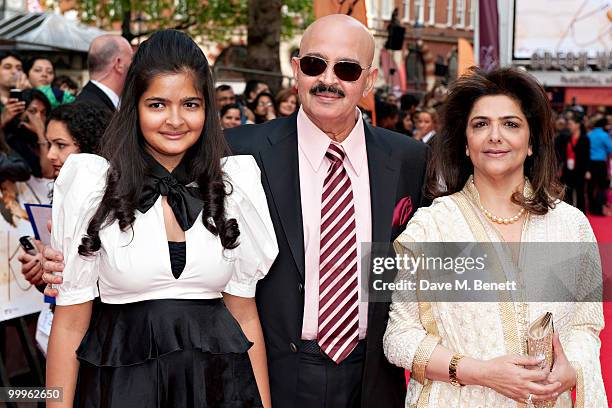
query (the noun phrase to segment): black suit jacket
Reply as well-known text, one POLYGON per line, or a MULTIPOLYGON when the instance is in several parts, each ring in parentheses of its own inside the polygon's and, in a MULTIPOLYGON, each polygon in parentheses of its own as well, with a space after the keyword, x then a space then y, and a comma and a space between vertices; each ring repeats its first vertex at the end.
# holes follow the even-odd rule
POLYGON ((83 87, 83 88, 76 98, 76 101, 83 101, 95 103, 104 107, 109 110, 111 114, 115 113, 116 109, 110 98, 96 85, 90 81, 83 87))
MULTIPOLYGON (((304 307, 304 244, 298 163, 297 118, 295 114, 287 118, 276 119, 261 125, 249 125, 226 130, 227 139, 234 154, 246 154, 254 156, 261 170, 262 180, 279 246, 279 254, 267 276, 257 284, 256 300, 266 343, 273 407, 294 408, 298 375, 299 353, 304 307)), ((372 222, 372 237, 374 242, 390 242, 400 233, 400 227, 392 228, 392 216, 395 205, 403 197, 410 196, 416 207, 420 202, 426 162, 427 149, 426 145, 398 133, 365 124, 365 134, 370 182, 372 222)), ((388 303, 370 303, 368 310, 368 325, 365 363, 362 384, 362 407, 404 407, 406 388, 404 370, 389 364, 383 353, 382 340, 388 318, 388 303)))

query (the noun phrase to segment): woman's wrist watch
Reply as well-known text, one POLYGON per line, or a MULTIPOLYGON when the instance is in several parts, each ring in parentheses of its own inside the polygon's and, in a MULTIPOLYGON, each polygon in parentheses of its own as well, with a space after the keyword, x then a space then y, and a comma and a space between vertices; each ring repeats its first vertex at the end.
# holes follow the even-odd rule
POLYGON ((457 369, 459 362, 464 356, 465 355, 459 354, 454 354, 451 359, 449 365, 449 378, 451 385, 458 387, 462 386, 462 384, 458 381, 457 374, 457 369))

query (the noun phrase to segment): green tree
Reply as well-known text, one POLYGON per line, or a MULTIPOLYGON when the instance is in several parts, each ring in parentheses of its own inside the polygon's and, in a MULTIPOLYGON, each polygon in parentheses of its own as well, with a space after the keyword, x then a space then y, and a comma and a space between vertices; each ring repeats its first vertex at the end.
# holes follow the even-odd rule
MULTIPOLYGON (((122 35, 129 41, 141 37, 146 37, 156 30, 164 28, 175 28, 196 36, 215 41, 226 42, 234 36, 247 36, 248 68, 280 73, 279 47, 280 39, 292 36, 294 32, 307 26, 313 20, 313 11, 312 0, 129 0, 81 0, 80 5, 81 20, 105 29, 121 29, 122 35)), ((272 83, 273 87, 277 87, 279 83, 272 83)))

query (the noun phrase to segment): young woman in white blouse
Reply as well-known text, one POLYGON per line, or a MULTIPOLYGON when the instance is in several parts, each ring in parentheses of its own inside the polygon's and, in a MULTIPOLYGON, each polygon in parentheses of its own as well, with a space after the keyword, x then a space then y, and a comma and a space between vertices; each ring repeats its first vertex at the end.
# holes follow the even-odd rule
POLYGON ((270 407, 265 348, 254 299, 256 283, 266 274, 278 251, 257 165, 251 156, 222 157, 228 154, 214 106, 214 89, 209 66, 201 50, 187 35, 171 30, 157 32, 139 47, 128 73, 120 107, 106 132, 100 156, 80 154, 70 156, 61 170, 54 191, 52 246, 63 252, 65 266, 62 284, 58 286, 57 305, 48 353, 47 387, 64 387, 63 401, 48 406, 109 407, 270 407), (99 295, 101 302, 92 315, 92 300, 99 295))

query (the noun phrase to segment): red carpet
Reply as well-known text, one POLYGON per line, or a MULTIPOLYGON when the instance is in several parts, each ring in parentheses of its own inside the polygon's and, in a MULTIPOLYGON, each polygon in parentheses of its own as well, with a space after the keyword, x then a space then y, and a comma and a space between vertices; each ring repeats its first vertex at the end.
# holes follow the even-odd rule
MULTIPOLYGON (((601 335, 602 344, 601 351, 601 363, 604 382, 609 403, 612 407, 612 302, 604 302, 604 315, 606 326, 601 335)), ((595 216, 588 217, 599 243, 612 243, 612 217, 600 217, 595 216)), ((612 299, 609 295, 612 291, 611 283, 612 281, 612 254, 610 250, 612 244, 609 244, 604 247, 607 253, 602 253, 602 264, 605 276, 604 280, 608 282, 604 290, 606 293, 605 299, 612 299)))

